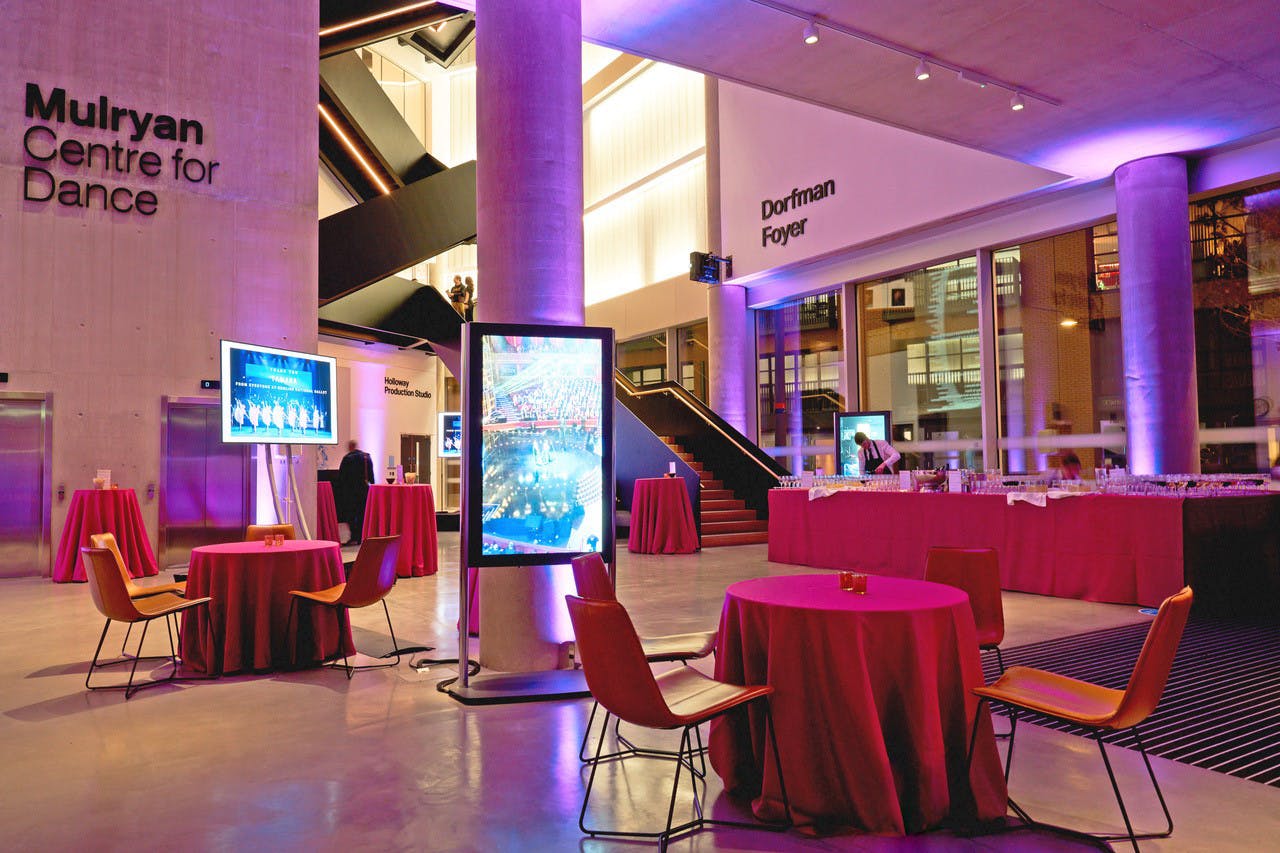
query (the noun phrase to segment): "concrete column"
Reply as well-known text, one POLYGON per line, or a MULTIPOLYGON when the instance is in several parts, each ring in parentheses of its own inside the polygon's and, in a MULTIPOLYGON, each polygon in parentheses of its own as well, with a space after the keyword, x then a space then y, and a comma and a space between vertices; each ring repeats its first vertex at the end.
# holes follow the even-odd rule
MULTIPOLYGON (((477 206, 478 282, 485 294, 476 306, 478 321, 581 325, 584 319, 581 39, 581 0, 545 0, 536 4, 481 0, 477 4, 477 206)), ((507 671, 549 670, 562 664, 560 643, 572 638, 562 595, 574 589, 567 566, 491 568, 481 570, 481 665, 507 671)))
POLYGON ((1190 258, 1187 164, 1180 156, 1165 155, 1145 158, 1121 165, 1115 173, 1121 285, 1120 289, 1129 470, 1139 474, 1199 472, 1198 415, 1194 337, 1194 312, 1190 258))
POLYGON ((726 421, 744 434, 748 434, 748 395, 754 386, 754 370, 747 369, 754 363, 754 331, 747 322, 746 288, 740 285, 722 284, 708 287, 709 407, 726 421))

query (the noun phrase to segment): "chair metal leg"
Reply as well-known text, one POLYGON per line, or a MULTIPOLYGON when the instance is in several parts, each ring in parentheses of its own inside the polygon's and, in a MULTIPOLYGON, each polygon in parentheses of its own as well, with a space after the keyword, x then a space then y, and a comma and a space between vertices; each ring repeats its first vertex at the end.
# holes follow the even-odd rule
MULTIPOLYGON (((591 760, 586 753, 590 734, 597 712, 600 707, 598 701, 593 700, 592 706, 582 740, 580 744, 579 755, 580 762, 585 763, 591 760)), ((608 713, 606 710, 606 726, 608 713)))
POLYGON ((1127 835, 1118 835, 1100 836, 1107 841, 1129 839, 1135 851, 1139 851, 1138 840, 1170 837, 1173 830, 1173 821, 1136 727, 1131 729, 1156 793, 1166 820, 1166 828, 1163 832, 1135 833, 1125 805, 1111 764, 1102 739, 1102 732, 1095 732, 1093 736, 1099 746, 1127 831, 1127 835))
POLYGON ((122 640, 121 649, 121 657, 127 657, 127 644, 131 633, 132 623, 126 623, 126 634, 122 640))
POLYGON ((1008 741, 1004 769, 1004 774, 1006 785, 1007 786, 1010 776, 1012 756, 1014 751, 1016 731, 1018 720, 1018 713, 1016 708, 1010 707, 1010 729, 1008 733, 1008 741))
POLYGON ((1094 737, 1100 751, 1118 804, 1127 830, 1127 836, 1131 842, 1135 853, 1139 851, 1137 840, 1112 767, 1099 732, 1095 732, 1094 737))
POLYGON ((778 776, 780 792, 783 800, 786 826, 794 825, 794 820, 792 816, 782 768, 770 702, 766 697, 765 702, 765 714, 770 742, 774 758, 775 770, 778 776))
POLYGON ((394 632, 389 614, 389 610, 385 598, 382 598, 382 604, 392 642, 395 652, 395 660, 393 665, 399 665, 401 658, 399 652, 398 642, 396 640, 394 632))
POLYGON ((97 661, 107 633, 111 623, 111 619, 107 619, 104 625, 104 627, 91 662, 89 670, 86 675, 85 683, 85 687, 90 690, 97 689, 90 685, 90 679, 95 669, 98 665, 97 661))
POLYGON ((1148 837, 1157 838, 1171 836, 1174 828, 1173 819, 1155 775, 1139 733, 1138 729, 1135 725, 1131 730, 1136 744, 1142 757, 1160 804, 1166 820, 1166 828, 1164 832, 1152 834, 1148 837))

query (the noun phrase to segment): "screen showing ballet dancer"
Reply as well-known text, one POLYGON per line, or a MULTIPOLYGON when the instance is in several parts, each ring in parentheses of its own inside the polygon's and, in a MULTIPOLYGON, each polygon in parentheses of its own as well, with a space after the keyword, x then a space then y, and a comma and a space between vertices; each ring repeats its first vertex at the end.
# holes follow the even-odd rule
POLYGON ((439 446, 438 457, 443 458, 458 458, 462 456, 462 412, 440 412, 438 416, 438 437, 439 446))
POLYGON ((336 405, 336 361, 330 357, 223 340, 221 344, 221 409, 222 441, 226 443, 257 443, 335 445, 337 441, 335 417, 336 405))
POLYGON ((612 562, 614 544, 613 407, 612 329, 472 323, 467 327, 467 402, 462 433, 467 463, 467 512, 464 522, 470 566, 559 564, 587 552, 599 552, 612 562))

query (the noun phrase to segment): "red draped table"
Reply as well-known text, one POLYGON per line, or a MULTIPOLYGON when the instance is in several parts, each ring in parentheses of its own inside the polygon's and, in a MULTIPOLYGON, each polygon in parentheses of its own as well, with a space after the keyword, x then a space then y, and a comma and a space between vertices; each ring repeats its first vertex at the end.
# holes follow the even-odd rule
MULTIPOLYGON (((808 831, 828 832, 850 827, 874 833, 899 835, 933 828, 950 816, 991 820, 1005 815, 1007 796, 988 711, 981 718, 972 768, 965 776, 969 734, 978 705, 970 690, 983 682, 973 618, 965 593, 952 587, 898 578, 870 577, 865 596, 839 590, 838 574, 762 577, 729 586, 721 618, 715 677, 735 684, 771 684, 776 690, 771 700, 786 788, 797 824, 808 831)), ((753 797, 752 809, 760 819, 782 819, 782 801, 761 713, 754 711, 713 720, 710 738, 710 760, 731 794, 753 797)))
POLYGON ((103 533, 113 533, 132 577, 152 576, 158 574, 157 563, 144 525, 135 491, 131 489, 103 489, 99 490, 77 490, 73 496, 56 554, 52 575, 54 582, 85 582, 87 578, 79 548, 91 546, 90 535, 103 533))
POLYGON ((276 547, 260 542, 239 542, 197 547, 191 553, 187 584, 187 597, 212 597, 208 608, 192 608, 183 615, 182 654, 184 664, 202 672, 219 673, 271 670, 316 664, 343 652, 354 653, 349 622, 345 611, 338 620, 333 609, 298 603, 292 626, 287 625, 293 589, 313 591, 327 588, 345 581, 340 550, 335 542, 312 540, 288 540, 276 547))
POLYGON ((678 477, 636 479, 631 508, 631 517, 628 550, 635 553, 695 553, 699 548, 699 541, 691 504, 684 480, 678 477))
POLYGON ((424 484, 398 485, 372 485, 368 492, 362 538, 393 535, 401 535, 401 545, 396 574, 401 577, 430 575, 437 572, 437 530, 432 486, 424 484))
MULTIPOLYGON (((849 569, 916 578, 923 577, 925 557, 929 546, 992 547, 998 552, 1003 589, 1095 601, 1156 606, 1183 586, 1183 498, 1088 494, 1048 501, 1044 508, 1020 502, 1009 506, 1003 494, 971 494, 843 491, 810 501, 806 489, 774 489, 769 492, 769 560, 825 568, 849 569)), ((1240 498, 1204 498, 1225 508, 1240 498)))
POLYGON ((337 542, 341 542, 339 531, 335 500, 331 484, 325 481, 318 481, 316 496, 316 539, 337 542))

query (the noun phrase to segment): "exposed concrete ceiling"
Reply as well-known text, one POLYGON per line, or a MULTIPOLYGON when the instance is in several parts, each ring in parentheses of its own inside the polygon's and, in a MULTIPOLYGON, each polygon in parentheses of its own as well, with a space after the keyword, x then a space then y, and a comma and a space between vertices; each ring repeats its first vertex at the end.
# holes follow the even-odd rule
POLYGON ((817 18, 821 37, 816 45, 802 43, 803 20, 756 0, 583 0, 583 36, 589 41, 682 66, 1082 178, 1102 177, 1123 161, 1154 153, 1193 152, 1278 130, 1280 118, 1280 1, 1267 0, 793 0, 782 4, 817 18), (974 86, 939 68, 925 83, 914 79, 915 59, 821 26, 826 21, 863 31, 926 56, 1013 84, 1060 103, 1054 107, 1029 98, 1022 112, 1011 111, 1009 91, 974 86))

